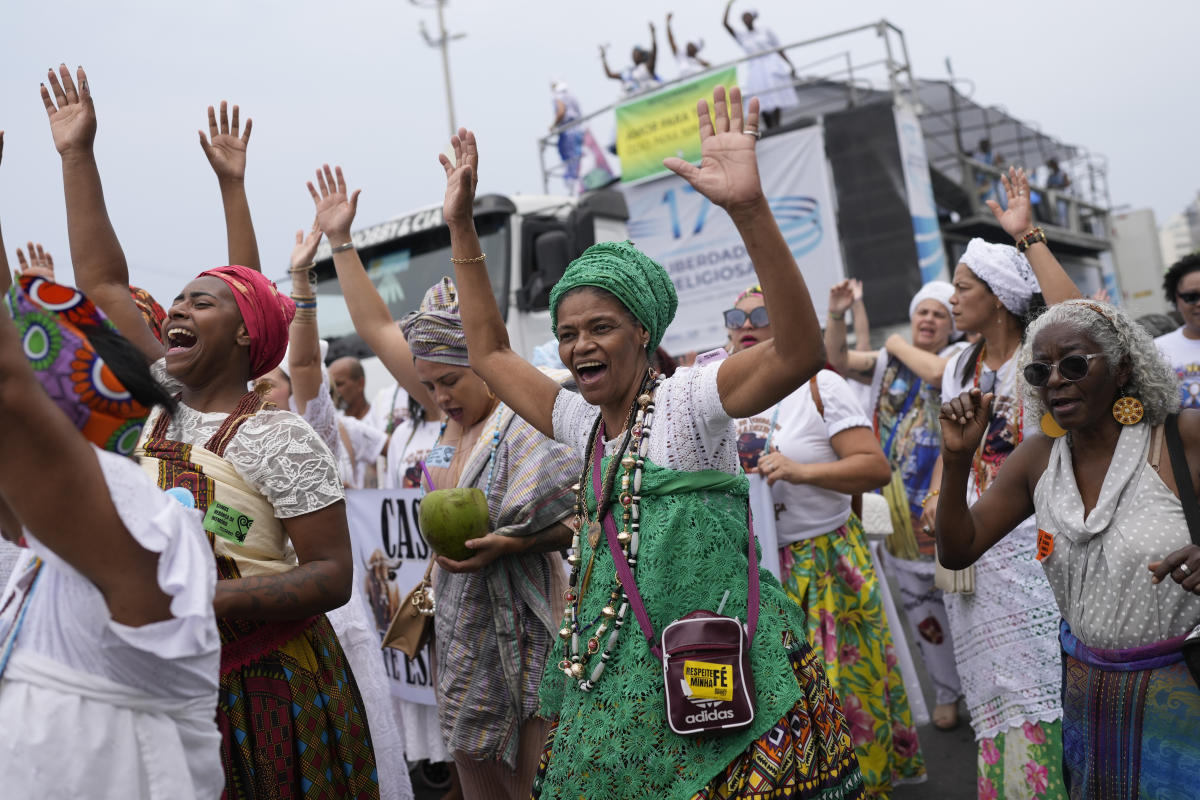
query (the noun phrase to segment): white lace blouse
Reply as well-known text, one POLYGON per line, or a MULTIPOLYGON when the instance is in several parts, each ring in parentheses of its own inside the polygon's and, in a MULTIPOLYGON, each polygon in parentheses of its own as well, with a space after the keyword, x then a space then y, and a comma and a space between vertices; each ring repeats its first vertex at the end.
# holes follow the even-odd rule
MULTIPOLYGON (((271 503, 278 519, 287 519, 319 510, 345 498, 335 457, 309 424, 292 412, 281 410, 263 410, 242 424, 226 449, 225 458, 243 479, 271 503)), ((167 428, 167 438, 195 446, 203 446, 216 432, 229 416, 221 412, 199 412, 180 402, 167 428)), ((152 365, 153 376, 170 392, 177 393, 183 386, 166 372, 164 358, 152 365)), ((153 427, 162 409, 154 408, 147 422, 147 430, 153 427)))

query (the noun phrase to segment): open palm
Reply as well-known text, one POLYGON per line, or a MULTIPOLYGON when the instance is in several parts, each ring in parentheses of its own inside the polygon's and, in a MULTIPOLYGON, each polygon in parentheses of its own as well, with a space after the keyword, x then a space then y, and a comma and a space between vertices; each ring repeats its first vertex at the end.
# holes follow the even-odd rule
POLYGON ((229 117, 227 102, 223 100, 220 104, 220 120, 219 127, 214 107, 208 106, 209 134, 207 138, 203 131, 199 132, 201 146, 214 171, 220 179, 243 180, 245 175, 248 143, 252 128, 252 119, 247 119, 244 131, 239 131, 239 107, 234 105, 232 111, 232 122, 229 117))
POLYGON ((90 149, 94 140, 97 126, 95 110, 84 70, 79 67, 77 74, 79 85, 78 90, 66 66, 61 65, 57 76, 52 69, 48 74, 49 89, 44 83, 41 88, 41 95, 49 119, 53 140, 57 151, 62 155, 72 150, 90 149))
POLYGON ((1028 178, 1023 168, 1010 167, 1007 175, 1001 175, 1001 180, 1007 199, 1007 208, 1003 210, 995 200, 988 200, 987 204, 997 221, 1006 232, 1015 239, 1019 239, 1033 227, 1033 212, 1028 178))
POLYGON ((714 118, 710 119, 707 101, 701 100, 697 106, 702 158, 698 167, 675 157, 664 159, 664 166, 682 177, 711 202, 728 210, 751 205, 762 198, 762 190, 755 151, 758 129, 758 102, 756 98, 750 100, 744 121, 740 90, 736 87, 730 91, 727 104, 724 87, 717 86, 713 94, 714 118))
POLYGON ((474 133, 464 128, 460 128, 457 134, 450 139, 454 155, 453 163, 445 154, 439 154, 439 161, 443 167, 447 181, 447 185, 443 208, 443 216, 448 225, 465 222, 473 218, 473 204, 478 181, 478 149, 474 133))
POLYGON ((361 189, 349 194, 340 165, 333 171, 328 164, 316 172, 318 190, 311 181, 307 185, 315 205, 316 222, 322 232, 332 240, 349 238, 351 226, 356 213, 358 199, 361 189))

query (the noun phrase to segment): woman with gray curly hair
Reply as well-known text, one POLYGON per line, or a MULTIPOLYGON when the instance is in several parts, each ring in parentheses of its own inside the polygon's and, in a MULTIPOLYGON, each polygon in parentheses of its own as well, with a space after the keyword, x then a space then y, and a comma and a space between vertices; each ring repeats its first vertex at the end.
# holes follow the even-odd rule
POLYGON ((1182 642, 1200 621, 1200 548, 1192 544, 1177 482, 1186 480, 1198 490, 1196 466, 1200 465, 1200 410, 1180 410, 1176 378, 1145 331, 1117 308, 1089 300, 1072 300, 1051 307, 1030 326, 1020 357, 1026 411, 1041 421, 1042 433, 1028 438, 1011 454, 988 492, 970 509, 963 498, 973 455, 986 430, 993 395, 974 388, 942 405, 943 441, 942 498, 937 511, 936 534, 942 562, 957 569, 973 563, 1030 514, 1037 514, 1037 554, 1061 610, 1060 639, 1063 650, 1063 741, 1065 780, 1071 797, 1095 797, 1118 785, 1121 797, 1193 796, 1195 773, 1187 766, 1200 758, 1200 693, 1183 660, 1182 642), (1177 475, 1162 444, 1176 429, 1189 468, 1177 475))

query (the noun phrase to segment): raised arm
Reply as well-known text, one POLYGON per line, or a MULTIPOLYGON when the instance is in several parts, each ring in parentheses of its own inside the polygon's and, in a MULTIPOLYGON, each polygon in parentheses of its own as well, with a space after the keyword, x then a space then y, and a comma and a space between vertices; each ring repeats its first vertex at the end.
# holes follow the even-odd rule
POLYGON ((0 310, 0 505, 9 507, 6 526, 13 523, 12 514, 47 547, 95 584, 103 595, 113 619, 123 624, 137 626, 171 618, 169 600, 157 583, 158 556, 140 546, 126 528, 116 510, 93 448, 43 391, 22 348, 20 335, 10 315, 0 310))
POLYGON ((28 242, 26 247, 29 253, 28 261, 21 247, 16 250, 18 265, 18 274, 23 275, 30 274, 53 281, 56 279, 53 257, 40 243, 28 242))
POLYGON ((727 100, 724 86, 714 89, 715 128, 704 99, 697 104, 703 155, 699 167, 676 157, 664 159, 664 165, 689 182, 698 192, 730 214, 760 279, 775 338, 730 356, 721 366, 717 384, 725 411, 734 418, 748 417, 761 412, 788 396, 823 367, 825 356, 821 333, 806 283, 771 212, 759 178, 755 146, 759 130, 759 105, 756 98, 750 100, 744 125, 740 90, 734 87, 727 100))
POLYGON ((612 71, 607 63, 606 52, 606 48, 600 45, 599 49, 603 70, 608 78, 616 80, 623 80, 621 75, 612 71))
POLYGON ((950 358, 941 358, 935 353, 920 349, 910 343, 898 334, 893 334, 885 341, 885 347, 888 353, 897 358, 920 377, 923 381, 935 387, 940 388, 945 368, 950 358))
POLYGON ((672 26, 673 12, 668 12, 666 16, 666 26, 667 40, 672 56, 678 58, 679 52, 673 34, 672 26))
POLYGON ((939 561, 950 569, 965 569, 1034 512, 1030 476, 1043 472, 1048 449, 1045 437, 1037 436, 1024 440, 1008 458, 980 499, 969 508, 966 501, 967 483, 975 454, 989 424, 993 394, 982 395, 977 388, 943 404, 940 416, 942 432, 942 469, 939 493, 937 497, 935 531, 939 561))
POLYGON ((845 314, 853 305, 854 295, 850 280, 844 280, 831 287, 828 305, 828 316, 824 336, 824 343, 827 357, 831 366, 846 379, 866 384, 871 384, 878 356, 877 352, 871 351, 852 350, 848 348, 845 314))
MULTIPOLYGON (((988 200, 987 204, 1001 226, 1015 241, 1019 241, 1035 228, 1028 178, 1024 170, 1009 166, 1008 175, 1001 174, 1001 179, 1008 201, 1008 208, 1003 210, 995 200, 988 200)), ((1082 294, 1054 256, 1045 241, 1030 245, 1025 252, 1041 288, 1041 292, 1048 306, 1071 299, 1081 298, 1082 294)))
POLYGON ((290 259, 290 273, 292 280, 292 298, 297 304, 297 312, 289 329, 288 367, 296 413, 303 415, 308 403, 318 395, 322 381, 319 329, 315 306, 317 299, 309 275, 315 252, 323 235, 315 219, 307 236, 301 231, 297 231, 295 244, 290 259))
POLYGON ((654 23, 650 21, 649 27, 651 47, 647 61, 647 66, 649 71, 652 76, 657 77, 656 67, 657 61, 657 44, 656 29, 654 23))
MULTIPOLYGON (((6 253, 2 231, 0 227, 0 295, 6 295, 12 281, 13 275, 10 271, 10 268, 6 253)), ((4 131, 0 130, 0 162, 2 162, 4 145, 4 131)))
POLYGON ((261 266, 258 248, 245 189, 245 176, 247 148, 253 121, 248 117, 244 129, 239 137, 239 106, 233 105, 231 122, 228 115, 227 101, 220 102, 220 118, 219 129, 214 107, 208 106, 209 137, 199 130, 200 144, 218 180, 225 217, 229 263, 261 270, 261 266))
POLYGON ((93 147, 97 126, 96 114, 86 74, 82 68, 77 69, 78 89, 64 63, 56 76, 52 69, 48 74, 49 88, 42 83, 41 92, 55 146, 61 156, 70 253, 77 285, 109 318, 121 334, 131 341, 150 361, 164 356, 164 347, 151 333, 130 294, 127 262, 108 215, 93 147))
POLYGON ((553 437, 553 408, 560 386, 511 349, 508 333, 494 296, 484 260, 477 260, 483 253, 474 224, 473 205, 477 184, 478 150, 474 134, 463 128, 450 140, 455 156, 453 163, 444 154, 438 155, 448 180, 443 211, 451 236, 452 259, 455 263, 455 281, 459 294, 460 309, 472 368, 498 397, 524 419, 548 437, 553 437))
POLYGON ((853 300, 850 310, 852 317, 857 349, 864 350, 870 348, 870 325, 864 299, 864 293, 862 281, 857 279, 849 279, 853 300))
POLYGON ((316 173, 318 189, 311 181, 307 185, 316 207, 316 222, 333 249, 333 262, 355 329, 405 391, 419 402, 433 418, 439 413, 431 395, 418 378, 414 367, 412 354, 403 334, 392 318, 387 306, 367 274, 351 238, 351 228, 356 212, 360 189, 349 195, 341 168, 332 171, 327 163, 316 173))
POLYGON ((730 21, 730 14, 735 0, 729 0, 726 4, 722 21, 723 26, 732 37, 737 40, 737 34, 730 21))

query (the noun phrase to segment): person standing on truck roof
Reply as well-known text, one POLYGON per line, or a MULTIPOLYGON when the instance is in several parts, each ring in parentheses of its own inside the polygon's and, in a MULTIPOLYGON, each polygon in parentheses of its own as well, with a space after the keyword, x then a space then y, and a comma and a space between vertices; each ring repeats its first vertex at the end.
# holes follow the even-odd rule
POLYGON ((667 40, 678 69, 677 78, 682 78, 703 72, 711 67, 710 63, 698 55, 704 44, 703 40, 687 41, 683 53, 679 51, 674 37, 672 28, 673 12, 668 12, 666 19, 667 40))
POLYGON ((756 26, 758 11, 751 9, 744 10, 742 20, 746 30, 736 31, 730 21, 730 13, 736 0, 728 0, 723 17, 723 26, 749 56, 757 56, 748 62, 744 97, 754 96, 759 99, 765 129, 779 126, 783 109, 797 105, 798 101, 793 85, 796 78, 795 67, 784 52, 774 50, 780 46, 780 41, 771 29, 756 26))
POLYGON ((599 48, 603 69, 608 78, 621 81, 624 94, 630 96, 645 92, 657 86, 661 81, 656 71, 657 59, 657 47, 655 25, 649 22, 651 49, 647 50, 639 46, 634 47, 631 54, 631 64, 619 72, 611 71, 606 58, 607 46, 602 44, 599 48))
POLYGON ((564 127, 579 120, 582 116, 580 105, 577 99, 570 91, 565 81, 556 79, 551 82, 555 116, 550 128, 551 132, 561 128, 557 140, 557 149, 564 168, 563 179, 569 191, 573 192, 577 189, 583 152, 584 132, 580 127, 564 127))

